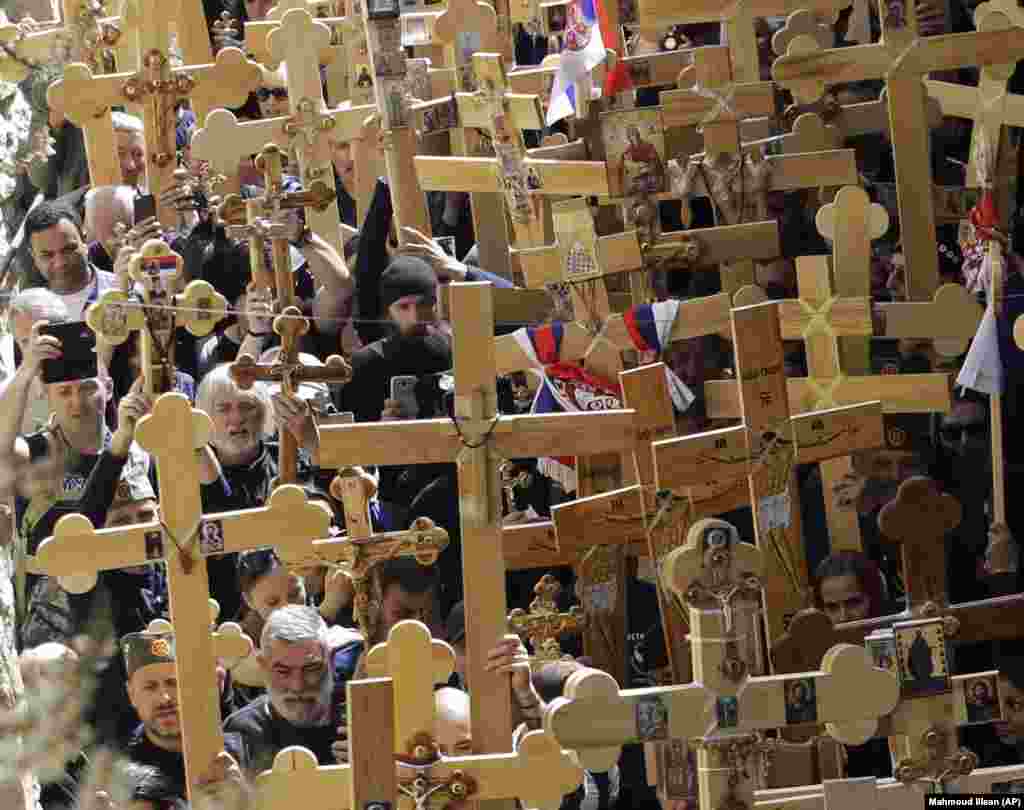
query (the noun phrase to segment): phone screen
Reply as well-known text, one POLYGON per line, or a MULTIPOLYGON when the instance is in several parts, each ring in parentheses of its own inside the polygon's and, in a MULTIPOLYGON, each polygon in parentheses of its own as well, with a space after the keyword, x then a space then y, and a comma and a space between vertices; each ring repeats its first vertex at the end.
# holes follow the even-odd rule
POLYGON ((85 322, 70 322, 58 324, 48 324, 40 327, 40 333, 53 335, 61 341, 62 356, 57 359, 45 360, 42 365, 42 381, 47 384, 52 383, 94 378, 98 375, 95 335, 85 322))
POLYGON ((134 224, 137 225, 144 220, 156 216, 156 211, 155 198, 153 194, 138 195, 134 201, 134 209, 133 213, 134 219, 134 224))

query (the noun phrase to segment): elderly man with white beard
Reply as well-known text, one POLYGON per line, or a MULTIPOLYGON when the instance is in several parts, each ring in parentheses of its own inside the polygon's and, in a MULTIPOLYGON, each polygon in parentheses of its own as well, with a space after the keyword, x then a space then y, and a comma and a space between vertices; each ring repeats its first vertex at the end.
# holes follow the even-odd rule
POLYGON ((288 746, 299 745, 312 751, 321 765, 337 763, 330 747, 335 740, 338 717, 334 695, 335 678, 329 655, 328 627, 316 609, 299 605, 288 605, 271 612, 264 626, 257 660, 266 677, 267 692, 228 718, 224 727, 226 732, 240 735, 245 751, 244 759, 248 772, 253 775, 270 768, 277 753, 288 746))

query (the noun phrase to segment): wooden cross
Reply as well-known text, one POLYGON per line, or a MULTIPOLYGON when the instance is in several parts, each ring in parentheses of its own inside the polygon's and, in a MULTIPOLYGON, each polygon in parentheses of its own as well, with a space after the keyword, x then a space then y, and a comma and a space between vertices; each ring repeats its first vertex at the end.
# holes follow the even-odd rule
POLYGON ((475 192, 504 192, 506 207, 513 226, 514 245, 521 248, 545 246, 546 241, 540 207, 535 201, 536 195, 608 195, 608 177, 604 163, 595 161, 555 161, 527 157, 522 139, 521 129, 542 129, 544 119, 536 96, 518 96, 504 91, 508 83, 498 54, 475 53, 473 61, 480 89, 474 94, 457 93, 460 119, 464 125, 484 129, 491 133, 497 157, 451 157, 417 156, 414 163, 423 190, 457 190, 475 192))
MULTIPOLYGON (((199 110, 218 104, 240 106, 260 82, 260 67, 246 59, 240 50, 228 47, 219 52, 215 63, 171 68, 168 50, 168 20, 162 7, 138 21, 138 57, 141 68, 137 73, 118 73, 95 77, 86 64, 72 64, 65 67, 64 76, 49 87, 46 98, 52 107, 63 110, 68 119, 83 129, 89 160, 100 160, 103 154, 113 155, 113 164, 117 165, 113 129, 109 113, 111 107, 127 103, 141 105, 145 133, 148 190, 157 199, 157 219, 166 223, 176 222, 173 204, 161 201, 161 192, 172 184, 176 163, 175 126, 175 103, 188 97, 199 110)), ((113 175, 106 170, 99 178, 114 185, 121 182, 120 174, 113 175)), ((102 181, 93 175, 94 184, 102 181)))
POLYGON ((881 405, 878 401, 791 416, 786 387, 778 305, 768 303, 732 309, 733 341, 741 401, 742 425, 654 443, 657 488, 662 489, 729 481, 741 476, 749 480, 755 530, 759 543, 771 550, 765 593, 770 640, 780 635, 787 617, 808 603, 806 562, 802 550, 798 505, 792 495, 794 463, 810 463, 882 445, 881 405))
MULTIPOLYGON (((209 161, 213 170, 237 182, 239 160, 257 153, 270 143, 297 155, 301 182, 305 189, 319 183, 336 192, 330 153, 330 141, 351 141, 357 137, 365 121, 374 111, 373 106, 327 108, 320 80, 318 55, 330 47, 330 29, 301 8, 294 8, 285 13, 279 25, 269 32, 267 43, 271 53, 286 67, 290 115, 239 124, 235 115, 226 109, 217 109, 206 117, 204 126, 193 134, 192 153, 196 158, 209 161)), ((310 228, 343 256, 343 245, 338 227, 339 217, 336 201, 333 197, 328 203, 306 207, 306 220, 310 228)))
POLYGON ((380 122, 396 228, 400 241, 404 242, 403 227, 413 227, 425 234, 431 234, 430 220, 424 196, 413 165, 413 157, 416 151, 416 133, 410 125, 408 103, 405 90, 406 60, 401 41, 401 27, 397 0, 362 0, 362 17, 365 30, 369 64, 380 122))
POLYGON ((87 309, 85 319, 90 327, 104 343, 112 346, 122 344, 134 330, 139 332, 139 356, 145 394, 156 395, 173 390, 175 379, 175 327, 180 324, 197 337, 208 335, 226 314, 227 302, 207 281, 199 280, 191 281, 180 294, 176 292, 184 278, 184 263, 182 257, 173 251, 162 240, 148 240, 132 259, 131 275, 142 291, 141 302, 121 290, 108 290, 87 309))
POLYGON ((529 610, 515 609, 508 616, 509 628, 529 642, 533 650, 532 665, 538 666, 564 657, 558 640, 562 635, 579 633, 585 621, 584 613, 579 606, 574 606, 566 613, 559 612, 557 598, 561 591, 561 584, 550 574, 545 574, 534 587, 535 598, 530 604, 529 610))
POLYGON ((504 567, 499 549, 501 541, 501 496, 497 472, 498 458, 613 452, 632 445, 632 412, 619 411, 596 414, 561 414, 506 417, 496 414, 495 373, 492 301, 486 284, 451 284, 451 322, 455 325, 454 362, 455 384, 455 418, 321 427, 318 464, 322 467, 343 467, 353 463, 374 464, 434 463, 456 461, 459 471, 460 510, 464 576, 467 583, 466 602, 469 680, 473 683, 473 706, 475 751, 486 752, 506 751, 511 732, 506 678, 485 670, 487 652, 505 633, 506 621, 504 567))
MULTIPOLYGON (((557 810, 564 794, 572 792, 581 782, 583 773, 543 730, 525 733, 513 753, 478 756, 446 756, 439 753, 435 730, 434 686, 446 682, 454 667, 454 652, 446 643, 431 639, 429 629, 417 621, 402 621, 392 628, 387 642, 374 646, 367 658, 368 681, 351 681, 347 684, 352 765, 318 766, 311 752, 298 747, 285 748, 276 756, 273 769, 258 776, 256 784, 262 807, 273 810, 293 804, 297 791, 315 806, 343 810, 369 810, 388 797, 401 797, 393 806, 423 808, 431 797, 453 801, 490 801, 520 798, 526 806, 557 810), (355 699, 373 685, 372 705, 355 699), (394 736, 380 735, 381 724, 390 720, 394 736), (383 738, 384 742, 373 743, 370 737, 383 738)), ((474 742, 480 731, 478 725, 473 730, 474 742)))
POLYGON ((901 545, 903 583, 907 601, 907 610, 897 614, 833 626, 827 616, 816 610, 803 611, 795 617, 787 633, 773 641, 772 656, 777 673, 797 671, 834 644, 843 643, 861 644, 866 636, 877 629, 887 627, 900 620, 939 617, 950 620, 945 634, 959 642, 1016 638, 1020 633, 1014 614, 1024 602, 1024 596, 1019 594, 954 605, 948 605, 946 586, 945 536, 959 524, 961 507, 952 496, 941 492, 930 479, 915 477, 904 482, 898 491, 897 498, 885 507, 885 520, 879 523, 888 538, 901 545))
POLYGON ((877 728, 879 718, 893 711, 899 699, 899 687, 894 674, 873 668, 865 649, 843 644, 826 653, 820 671, 803 672, 789 679, 751 675, 759 649, 759 610, 763 554, 753 545, 740 541, 735 528, 721 520, 705 519, 691 526, 687 545, 670 553, 663 564, 665 579, 689 608, 695 679, 688 684, 621 691, 607 674, 586 670, 569 677, 565 696, 550 703, 544 725, 588 770, 605 770, 615 762, 622 742, 696 738, 701 806, 720 807, 730 800, 753 807, 753 769, 745 767, 760 748, 756 731, 824 722, 834 739, 853 743, 867 740, 877 728), (794 706, 790 700, 796 682, 801 682, 804 699, 794 706))
MULTIPOLYGON (((697 88, 714 95, 716 106, 710 113, 703 112, 704 98, 696 103, 694 112, 686 112, 686 95, 701 95, 692 91, 680 91, 675 98, 681 120, 690 121, 697 113, 703 117, 705 153, 692 156, 683 165, 669 160, 668 170, 672 191, 686 204, 693 196, 710 196, 716 211, 716 219, 729 225, 767 219, 767 193, 772 190, 790 190, 800 188, 855 184, 859 181, 853 150, 835 150, 806 154, 787 154, 758 158, 744 154, 740 146, 739 117, 746 108, 732 109, 738 96, 747 95, 756 103, 760 98, 764 110, 774 111, 774 96, 770 83, 738 85, 734 81, 728 47, 717 46, 695 49, 693 71, 697 88)), ((754 284, 754 264, 748 260, 723 273, 723 289, 732 294, 746 284, 754 284)))
MULTIPOLYGON (((1009 26, 989 31, 980 19, 978 32, 924 37, 916 36, 912 7, 907 14, 892 14, 882 5, 883 40, 876 44, 822 50, 808 37, 794 37, 786 54, 775 60, 771 76, 800 101, 812 101, 823 96, 826 85, 868 79, 886 79, 890 121, 890 135, 895 157, 901 233, 908 271, 907 286, 908 300, 917 301, 930 299, 939 282, 934 203, 930 194, 922 195, 921 190, 931 188, 929 137, 927 122, 927 95, 921 80, 928 72, 972 66, 1001 65, 1011 61, 1024 45, 1024 28, 1009 26)), ((902 2, 890 7, 905 10, 902 2)))
POLYGON ((306 548, 315 538, 326 536, 331 516, 320 503, 308 503, 300 487, 292 486, 277 488, 264 508, 202 515, 197 452, 207 444, 212 426, 208 415, 192 408, 184 394, 166 393, 157 400, 152 413, 141 418, 136 433, 137 443, 155 458, 161 489, 160 520, 124 528, 95 530, 87 517, 72 514, 59 520, 53 537, 44 541, 36 555, 37 564, 50 576, 72 575, 165 561, 172 623, 175 629, 177 656, 190 664, 178 671, 178 693, 187 781, 190 786, 207 770, 223 746, 208 608, 207 556, 237 552, 272 541, 282 548, 306 548))

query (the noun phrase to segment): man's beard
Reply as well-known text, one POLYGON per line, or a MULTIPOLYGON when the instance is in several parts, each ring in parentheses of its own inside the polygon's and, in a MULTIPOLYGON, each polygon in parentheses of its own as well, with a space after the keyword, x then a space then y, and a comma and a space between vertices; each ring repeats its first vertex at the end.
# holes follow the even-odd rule
POLYGON ((277 712, 292 725, 299 728, 310 728, 326 725, 330 718, 330 707, 333 694, 335 680, 333 671, 328 661, 319 687, 315 689, 305 689, 299 692, 288 689, 278 689, 271 686, 268 690, 270 701, 277 712))
MULTIPOLYGON (((180 740, 181 736, 180 720, 174 707, 175 717, 177 721, 172 728, 168 728, 161 723, 165 718, 158 717, 156 713, 146 725, 147 732, 153 737, 162 740, 180 740)), ((157 710, 160 713, 168 711, 170 707, 164 707, 157 710)))

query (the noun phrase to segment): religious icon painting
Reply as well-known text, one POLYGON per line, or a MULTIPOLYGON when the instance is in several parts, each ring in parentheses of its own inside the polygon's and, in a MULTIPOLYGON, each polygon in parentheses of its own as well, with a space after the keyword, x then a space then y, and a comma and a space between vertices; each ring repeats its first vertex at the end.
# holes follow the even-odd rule
POLYGON ((355 84, 357 88, 371 88, 373 83, 372 77, 369 68, 368 64, 357 64, 355 72, 355 84))
POLYGON ((996 794, 1007 794, 1024 795, 1024 779, 1017 779, 998 782, 991 783, 991 793, 996 794))
POLYGON ((402 17, 402 44, 406 47, 413 47, 427 44, 429 41, 429 36, 426 18, 420 16, 402 17))
POLYGON ((891 629, 884 629, 871 634, 865 640, 866 647, 875 667, 891 672, 896 673, 896 639, 891 629))
POLYGON ((602 129, 611 181, 616 186, 614 193, 625 195, 657 193, 666 189, 664 128, 660 111, 654 108, 606 113, 601 116, 602 129))
POLYGON ((128 317, 126 307, 118 303, 109 302, 102 306, 100 329, 105 339, 111 342, 127 337, 128 331, 128 317))
POLYGON ((894 626, 896 642, 898 673, 901 689, 901 696, 905 699, 948 693, 952 688, 948 664, 944 626, 941 619, 903 622, 894 626))
POLYGON ((163 539, 162 531, 157 530, 144 533, 146 559, 151 560, 159 560, 164 558, 163 539))
POLYGON ((653 695, 640 698, 635 707, 636 731, 637 739, 642 742, 668 739, 668 727, 669 711, 661 696, 653 695))
POLYGON ((627 63, 627 68, 631 79, 634 85, 640 87, 652 85, 651 72, 651 65, 649 60, 645 59, 639 59, 627 63))
POLYGON ((718 697, 716 704, 717 727, 720 730, 738 727, 738 699, 731 696, 729 697, 718 697))
POLYGON ((960 725, 989 723, 1001 719, 998 679, 997 674, 992 673, 971 678, 962 678, 955 681, 954 689, 957 720, 960 725))
POLYGON ((220 520, 203 520, 200 526, 199 535, 199 546, 201 554, 208 555, 220 553, 224 551, 224 547, 223 528, 220 520))
POLYGON ((566 20, 565 3, 546 6, 546 16, 547 28, 546 33, 558 33, 564 30, 566 20))
POLYGON ((783 681, 786 724, 816 723, 818 719, 816 696, 816 686, 815 679, 810 677, 787 680, 783 681))

